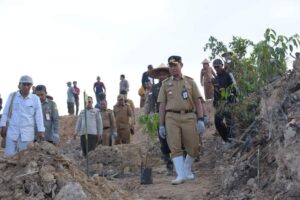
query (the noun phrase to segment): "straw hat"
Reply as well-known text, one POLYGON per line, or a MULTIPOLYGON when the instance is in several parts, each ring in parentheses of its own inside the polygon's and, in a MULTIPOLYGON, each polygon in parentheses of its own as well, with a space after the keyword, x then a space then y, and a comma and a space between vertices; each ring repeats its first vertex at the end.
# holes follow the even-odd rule
POLYGON ((202 64, 209 64, 211 62, 209 60, 205 58, 202 62, 202 64))
POLYGON ((159 73, 161 72, 165 72, 169 75, 170 75, 169 68, 167 67, 163 64, 162 64, 158 67, 153 69, 148 72, 149 76, 152 78, 158 79, 159 77, 159 73))

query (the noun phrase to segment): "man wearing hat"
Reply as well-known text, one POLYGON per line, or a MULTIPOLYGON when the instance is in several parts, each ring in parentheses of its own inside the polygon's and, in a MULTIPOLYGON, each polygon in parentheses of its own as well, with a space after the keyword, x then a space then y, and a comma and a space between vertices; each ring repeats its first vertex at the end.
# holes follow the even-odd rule
MULTIPOLYGON (((146 114, 157 113, 159 112, 159 102, 157 102, 158 95, 163 81, 164 80, 170 76, 169 68, 164 66, 161 66, 156 68, 149 71, 149 76, 155 79, 159 79, 158 83, 153 85, 150 93, 149 93, 145 108, 145 112, 146 114)), ((163 157, 163 159, 166 165, 167 171, 167 175, 172 175, 173 173, 173 164, 172 160, 170 156, 171 151, 170 151, 166 138, 162 138, 159 133, 158 135, 159 139, 161 147, 160 147, 163 157)))
POLYGON ((229 111, 232 110, 227 107, 234 103, 235 103, 235 98, 237 94, 235 87, 231 87, 234 83, 229 73, 224 70, 222 60, 216 58, 213 62, 213 66, 217 73, 217 75, 213 82, 214 86, 214 97, 213 104, 216 109, 215 118, 215 127, 227 146, 230 142, 229 138, 233 137, 233 129, 232 131, 233 124, 232 119, 233 121, 232 113, 229 111), (228 94, 229 95, 222 95, 221 96, 222 92, 224 92, 228 94), (226 123, 223 122, 224 118, 226 123), (226 107, 228 109, 223 109, 226 107))
POLYGON ((67 88, 68 86, 67 93, 67 106, 69 115, 74 115, 74 108, 75 102, 74 91, 74 87, 73 89, 72 84, 71 82, 67 82, 67 88))
POLYGON ((213 88, 212 79, 214 79, 216 75, 212 68, 209 65, 209 61, 208 59, 204 59, 202 62, 203 66, 202 70, 201 68, 200 79, 201 85, 205 87, 204 88, 205 99, 208 100, 213 98, 213 88))
POLYGON ((295 55, 296 57, 294 61, 293 62, 293 69, 296 70, 300 70, 300 52, 296 52, 295 55))
MULTIPOLYGON (((46 86, 42 85, 37 85, 35 90, 35 94, 40 97, 40 100, 42 105, 43 117, 45 129, 45 141, 46 141, 55 145, 58 145, 60 140, 59 133, 59 116, 57 107, 56 103, 52 100, 48 98, 46 86)), ((35 139, 36 141, 37 139, 37 134, 35 139)))
POLYGON ((117 138, 115 142, 117 144, 129 144, 130 142, 130 119, 132 116, 132 109, 131 109, 129 104, 125 103, 125 97, 123 94, 119 94, 117 98, 117 104, 113 107, 113 111, 115 116, 117 129, 117 138))
POLYGON ((43 119, 42 108, 40 100, 36 95, 29 92, 33 84, 33 79, 29 76, 25 75, 20 78, 19 85, 20 90, 12 93, 9 96, 3 112, 0 124, 1 130, 1 136, 4 137, 6 136, 5 156, 11 156, 15 155, 18 151, 24 150, 34 141, 35 131, 35 126, 37 129, 37 133, 40 140, 44 140, 44 133, 45 129, 43 119))
POLYGON ((171 151, 171 154, 177 175, 176 179, 171 182, 175 185, 183 183, 186 180, 194 179, 194 175, 191 170, 194 160, 199 154, 198 148, 199 134, 203 133, 205 129, 204 123, 203 112, 200 98, 201 96, 197 85, 193 79, 183 75, 181 71, 183 66, 182 60, 180 56, 172 56, 168 58, 168 63, 171 76, 163 81, 158 98, 159 106, 160 122, 159 133, 162 138, 166 138, 171 151), (182 147, 187 153, 186 157, 184 160, 182 147))

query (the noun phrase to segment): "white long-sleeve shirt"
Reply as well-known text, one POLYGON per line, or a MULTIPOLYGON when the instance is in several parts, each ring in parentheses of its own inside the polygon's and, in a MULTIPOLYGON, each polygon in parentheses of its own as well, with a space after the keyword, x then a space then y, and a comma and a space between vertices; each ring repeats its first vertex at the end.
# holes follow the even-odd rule
MULTIPOLYGON (((19 91, 17 91, 12 105, 12 112, 11 117, 9 121, 9 126, 7 130, 7 137, 12 140, 16 141, 20 135, 22 141, 33 141, 35 134, 35 125, 39 133, 45 131, 41 104, 39 97, 34 94, 30 94, 26 97, 22 96, 19 91)), ((12 92, 9 97, 4 108, 0 124, 1 128, 2 127, 6 126, 9 108, 13 94, 12 92)))
MULTIPOLYGON (((102 135, 103 131, 103 125, 101 116, 100 111, 96 108, 92 108, 87 110, 87 132, 88 134, 97 135, 102 135)), ((84 111, 85 110, 81 111, 78 119, 76 125, 76 133, 83 135, 85 134, 85 122, 84 111)))

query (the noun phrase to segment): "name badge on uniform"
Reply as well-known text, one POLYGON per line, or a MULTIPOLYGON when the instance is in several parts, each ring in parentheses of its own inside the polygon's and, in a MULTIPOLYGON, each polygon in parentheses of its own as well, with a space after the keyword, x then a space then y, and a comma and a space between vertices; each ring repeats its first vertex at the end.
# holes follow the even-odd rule
POLYGON ((46 113, 46 120, 50 120, 50 113, 46 113))
POLYGON ((188 92, 185 87, 182 91, 182 98, 185 100, 189 99, 188 98, 188 92))

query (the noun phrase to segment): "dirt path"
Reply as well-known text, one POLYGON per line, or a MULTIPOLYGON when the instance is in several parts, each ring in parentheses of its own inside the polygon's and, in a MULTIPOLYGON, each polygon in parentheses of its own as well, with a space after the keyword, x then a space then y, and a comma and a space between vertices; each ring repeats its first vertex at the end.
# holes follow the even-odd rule
MULTIPOLYGON (((118 185, 123 189, 137 195, 138 195, 138 199, 152 200, 157 199, 167 199, 178 200, 185 199, 190 200, 209 199, 206 195, 220 188, 220 177, 215 170, 215 166, 218 165, 217 161, 218 161, 217 157, 221 155, 217 152, 216 142, 216 138, 212 135, 215 131, 214 125, 207 129, 203 143, 204 143, 204 150, 200 158, 200 161, 194 163, 192 168, 195 175, 195 180, 184 182, 186 183, 177 186, 171 185, 171 182, 176 176, 175 170, 173 176, 167 176, 165 166, 163 163, 160 165, 153 168, 153 184, 147 185, 141 185, 139 176, 120 179, 114 179, 110 181, 118 185)), ((144 140, 143 135, 136 135, 133 139, 134 144, 140 142, 138 141, 144 140)), ((212 116, 209 118, 212 119, 212 116)))

